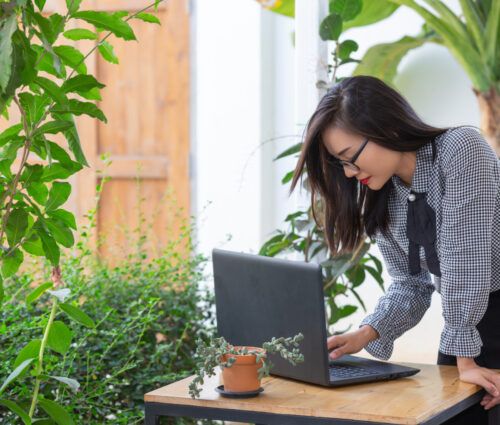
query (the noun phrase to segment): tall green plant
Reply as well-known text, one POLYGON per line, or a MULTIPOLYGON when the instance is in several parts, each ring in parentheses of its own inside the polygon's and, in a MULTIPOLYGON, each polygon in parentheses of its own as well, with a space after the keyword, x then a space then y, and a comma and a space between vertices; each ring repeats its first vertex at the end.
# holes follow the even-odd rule
POLYGON ((424 0, 423 4, 410 0, 384 0, 379 3, 408 7, 417 13, 425 22, 419 37, 404 37, 396 42, 380 44, 372 47, 367 51, 360 64, 354 71, 354 75, 367 74, 376 76, 391 84, 401 60, 409 50, 428 42, 439 44, 447 48, 469 77, 481 111, 481 130, 493 148, 500 154, 500 0, 459 0, 461 11, 457 14, 448 7, 445 1, 437 0, 424 0))
MULTIPOLYGON (((301 254, 306 262, 317 261, 322 265, 324 280, 324 290, 326 306, 328 327, 349 316, 358 310, 358 305, 342 303, 341 299, 349 295, 354 296, 360 306, 366 311, 364 302, 358 291, 360 287, 365 281, 367 273, 372 275, 383 291, 382 266, 381 261, 368 252, 372 243, 365 241, 352 253, 334 256, 330 253, 324 236, 323 229, 319 228, 312 217, 312 205, 305 210, 293 212, 286 217, 285 221, 288 225, 287 230, 277 230, 273 236, 263 244, 259 251, 259 255, 274 256, 288 251, 297 252, 301 254)), ((319 81, 318 85, 326 88, 341 80, 337 75, 337 69, 346 64, 360 61, 350 56, 359 49, 357 43, 351 39, 342 39, 342 31, 344 23, 356 20, 361 23, 362 4, 360 0, 335 0, 330 2, 330 13, 322 22, 320 26, 320 35, 323 40, 334 42, 334 47, 331 52, 332 58, 332 64, 329 68, 329 81, 319 81)), ((299 142, 278 155, 274 160, 297 155, 301 150, 303 142, 299 142)), ((294 171, 292 170, 283 177, 282 183, 287 184, 291 181, 294 171)), ((308 178, 304 171, 303 180, 304 189, 308 189, 308 178)), ((321 211, 321 200, 317 200, 316 211, 321 211)), ((335 331, 340 334, 348 329, 335 331)))
MULTIPOLYGON (((78 381, 66 376, 49 376, 44 373, 44 361, 48 351, 65 356, 70 348, 73 332, 65 322, 57 319, 59 315, 86 327, 95 327, 93 320, 69 300, 72 294, 61 279, 60 250, 64 247, 68 248, 74 245, 73 231, 77 229, 74 216, 62 207, 71 193, 69 177, 88 165, 81 147, 74 116, 83 114, 107 122, 104 113, 93 103, 81 99, 100 100, 100 89, 105 86, 87 73, 85 60, 96 48, 104 59, 113 63, 118 63, 111 44, 107 40, 112 34, 125 40, 136 40, 128 21, 133 18, 160 24, 156 16, 141 11, 130 15, 125 11, 110 13, 80 9, 81 0, 66 0, 67 10, 64 16, 56 12, 44 17, 45 0, 0 0, 0 115, 9 120, 9 108, 14 105, 19 111, 20 120, 0 133, 0 248, 1 254, 0 305, 4 298, 3 281, 13 277, 22 265, 26 255, 45 257, 52 266, 51 280, 36 288, 26 297, 26 304, 32 303, 46 293, 50 294, 47 317, 43 321, 43 337, 32 340, 19 351, 12 371, 0 387, 0 397, 6 389, 28 375, 34 380, 29 409, 25 409, 26 400, 11 400, 0 398, 0 403, 18 415, 25 424, 35 423, 35 417, 44 411, 49 418, 42 419, 45 423, 72 424, 73 420, 64 407, 40 393, 42 383, 48 379, 55 379, 74 389, 78 387, 78 381), (92 50, 84 54, 74 47, 60 42, 64 38, 70 40, 91 39, 98 40, 101 32, 106 33, 92 50), (71 20, 84 21, 92 25, 96 30, 76 29, 65 30, 71 20), (64 148, 50 139, 56 134, 62 134, 68 144, 64 148), (39 158, 36 162, 30 160, 33 154, 39 158)), ((149 6, 156 9, 161 0, 157 0, 149 6)))
MULTIPOLYGON (((354 71, 352 75, 370 75, 378 77, 393 86, 399 64, 404 57, 412 50, 430 42, 446 47, 469 77, 473 91, 477 99, 481 114, 481 131, 500 157, 500 0, 459 0, 460 11, 456 14, 444 0, 424 0, 420 2, 413 0, 345 0, 340 2, 330 1, 330 8, 334 2, 346 9, 358 8, 361 3, 361 11, 356 18, 342 24, 343 31, 353 27, 372 24, 388 17, 401 6, 412 9, 425 21, 418 35, 407 35, 393 42, 377 44, 369 48, 354 71)), ((277 2, 267 2, 266 7, 279 14, 283 10, 293 10, 294 0, 284 0, 277 2)), ((287 16, 294 16, 294 13, 286 13, 287 16)))

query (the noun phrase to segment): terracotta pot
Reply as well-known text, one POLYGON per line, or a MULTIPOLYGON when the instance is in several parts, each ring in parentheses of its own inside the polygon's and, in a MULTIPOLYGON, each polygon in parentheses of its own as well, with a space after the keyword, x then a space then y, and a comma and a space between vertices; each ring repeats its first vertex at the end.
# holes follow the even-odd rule
MULTIPOLYGON (((258 370, 263 364, 262 358, 259 363, 256 363, 256 354, 243 355, 225 354, 222 357, 224 362, 231 357, 236 357, 236 360, 231 367, 222 367, 222 377, 225 391, 236 392, 241 392, 254 391, 260 388, 261 381, 258 378, 258 370)), ((247 346, 246 348, 250 350, 255 350, 261 352, 265 352, 265 350, 259 347, 255 347, 247 346)), ((244 346, 235 346, 234 348, 238 350, 242 350, 244 346)))

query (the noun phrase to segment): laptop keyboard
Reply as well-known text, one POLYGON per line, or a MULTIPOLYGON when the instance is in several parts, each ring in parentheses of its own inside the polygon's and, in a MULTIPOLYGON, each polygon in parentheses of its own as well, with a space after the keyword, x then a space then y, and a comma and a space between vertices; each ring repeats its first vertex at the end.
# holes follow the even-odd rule
POLYGON ((379 372, 371 370, 366 368, 354 366, 344 365, 329 366, 329 371, 330 379, 341 378, 352 378, 370 376, 379 374, 379 372))

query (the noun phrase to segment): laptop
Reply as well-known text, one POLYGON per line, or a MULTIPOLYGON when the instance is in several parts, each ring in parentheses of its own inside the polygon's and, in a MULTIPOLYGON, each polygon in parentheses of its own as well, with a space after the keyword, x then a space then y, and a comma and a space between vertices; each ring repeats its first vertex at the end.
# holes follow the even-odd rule
POLYGON ((269 359, 274 365, 270 373, 274 375, 320 385, 333 387, 406 377, 418 373, 420 369, 349 355, 345 355, 335 361, 329 358, 327 344, 327 326, 324 301, 322 268, 320 264, 282 259, 214 248, 212 251, 217 327, 218 334, 234 345, 260 346, 274 337, 292 337, 300 332, 305 336, 299 347, 304 356, 304 362, 294 366, 276 354, 269 354, 269 359))

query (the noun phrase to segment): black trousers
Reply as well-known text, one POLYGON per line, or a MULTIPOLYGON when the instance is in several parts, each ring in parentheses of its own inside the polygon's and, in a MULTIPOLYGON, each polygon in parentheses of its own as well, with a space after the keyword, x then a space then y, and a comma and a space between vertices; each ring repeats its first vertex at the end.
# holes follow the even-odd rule
MULTIPOLYGON (((474 359, 479 366, 496 369, 500 369, 500 289, 490 294, 489 302, 485 314, 477 326, 479 332, 483 343, 481 354, 474 359)), ((484 407, 477 403, 453 418, 443 423, 449 425, 488 425, 488 412, 484 407)), ((438 365, 457 365, 456 357, 444 354, 439 351, 437 362, 438 365)))

